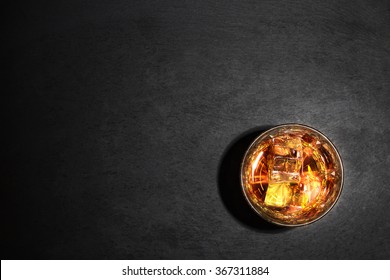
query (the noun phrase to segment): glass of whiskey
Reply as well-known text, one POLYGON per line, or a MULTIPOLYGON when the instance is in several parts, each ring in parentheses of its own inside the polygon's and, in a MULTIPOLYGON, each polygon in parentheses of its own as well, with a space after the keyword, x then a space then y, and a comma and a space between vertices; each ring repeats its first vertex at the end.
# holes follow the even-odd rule
POLYGON ((336 203, 340 195, 343 185, 343 165, 339 154, 335 147, 327 137, 320 132, 308 126, 297 124, 288 124, 277 126, 264 132, 255 139, 248 149, 243 159, 241 171, 241 183, 244 194, 251 207, 263 218, 272 223, 284 226, 296 226, 305 225, 316 221, 325 215, 336 203))

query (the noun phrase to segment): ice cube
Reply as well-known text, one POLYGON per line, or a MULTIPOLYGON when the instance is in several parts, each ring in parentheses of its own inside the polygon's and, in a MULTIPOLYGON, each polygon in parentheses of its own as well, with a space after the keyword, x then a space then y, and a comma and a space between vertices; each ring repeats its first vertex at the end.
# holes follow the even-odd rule
POLYGON ((287 206, 290 202, 292 198, 292 191, 289 183, 282 182, 284 183, 273 183, 268 185, 268 187, 265 198, 264 203, 268 206, 283 207, 287 206))
POLYGON ((279 157, 274 157, 269 166, 269 182, 298 182, 300 179, 300 174, 301 162, 299 159, 277 156, 279 157))
POLYGON ((302 156, 302 143, 300 138, 288 138, 285 143, 285 144, 290 150, 290 154, 289 152, 290 157, 299 158, 303 157, 302 156))
POLYGON ((282 136, 280 137, 276 137, 272 139, 273 153, 274 151, 275 156, 284 156, 298 158, 302 157, 302 142, 300 138, 295 138, 288 136, 282 136))
POLYGON ((302 178, 303 184, 303 192, 301 202, 301 204, 304 208, 307 204, 315 201, 321 189, 321 179, 314 175, 309 165, 307 173, 306 171, 303 175, 303 180, 302 178))

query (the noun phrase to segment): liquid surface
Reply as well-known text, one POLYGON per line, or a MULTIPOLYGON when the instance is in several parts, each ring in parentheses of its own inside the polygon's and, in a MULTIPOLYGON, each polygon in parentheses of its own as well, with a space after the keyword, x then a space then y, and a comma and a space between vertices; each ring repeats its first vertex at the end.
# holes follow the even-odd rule
POLYGON ((258 213, 266 219, 272 222, 283 225, 297 225, 309 223, 319 218, 331 208, 337 199, 342 187, 342 168, 339 156, 331 143, 321 134, 311 128, 299 125, 290 125, 277 127, 267 132, 255 141, 249 149, 243 162, 242 179, 244 191, 249 202, 258 213))

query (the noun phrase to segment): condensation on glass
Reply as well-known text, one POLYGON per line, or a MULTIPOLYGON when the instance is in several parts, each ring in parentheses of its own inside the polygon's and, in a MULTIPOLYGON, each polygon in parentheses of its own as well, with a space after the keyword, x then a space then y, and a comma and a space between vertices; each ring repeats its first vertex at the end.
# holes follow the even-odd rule
POLYGON ((327 213, 336 202, 341 192, 343 181, 343 167, 339 154, 331 142, 320 132, 307 126, 296 124, 289 124, 275 127, 261 134, 252 144, 247 151, 242 164, 241 180, 244 193, 252 208, 265 219, 273 223, 285 226, 295 226, 304 225, 316 221, 327 213))

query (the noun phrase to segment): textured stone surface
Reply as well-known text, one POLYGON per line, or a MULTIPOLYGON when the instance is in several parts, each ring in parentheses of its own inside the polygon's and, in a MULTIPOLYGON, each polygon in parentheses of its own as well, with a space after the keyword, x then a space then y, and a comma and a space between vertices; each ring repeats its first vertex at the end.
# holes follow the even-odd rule
POLYGON ((204 259, 373 259, 390 258, 390 172, 390 8, 387 1, 182 1, 69 1, 19 1, 6 8, 4 51, 6 96, 3 100, 3 147, 1 163, 1 252, 2 258, 86 259, 204 259), (247 146, 259 132, 270 126, 290 122, 304 123, 321 131, 333 141, 343 158, 345 170, 344 190, 337 205, 326 217, 311 225, 287 230, 273 227, 259 219, 243 201, 238 178, 240 161, 247 146))

